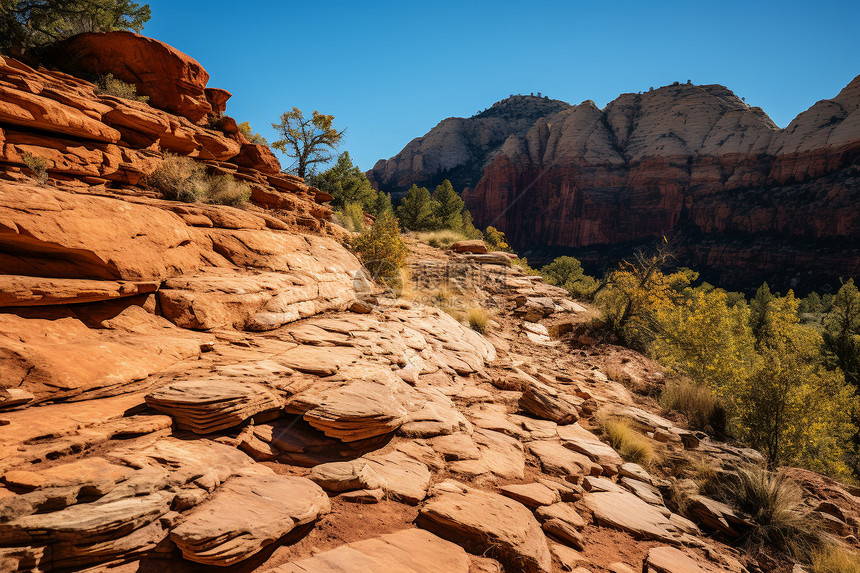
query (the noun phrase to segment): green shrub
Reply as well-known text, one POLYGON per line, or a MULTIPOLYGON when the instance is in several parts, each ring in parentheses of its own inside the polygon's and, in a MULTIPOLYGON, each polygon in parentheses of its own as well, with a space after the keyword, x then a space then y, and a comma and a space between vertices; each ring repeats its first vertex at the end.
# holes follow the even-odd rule
POLYGON ((251 193, 250 186, 246 183, 238 181, 229 175, 211 176, 207 174, 205 166, 190 158, 167 154, 158 168, 149 175, 148 182, 151 187, 161 192, 165 198, 190 203, 201 202, 241 207, 249 200, 251 193))
POLYGON ((239 130, 252 144, 268 146, 268 142, 261 134, 253 132, 250 123, 247 121, 241 123, 237 126, 239 130))
POLYGON ((364 213, 360 203, 346 203, 344 207, 335 211, 335 215, 343 227, 352 232, 361 232, 364 228, 364 213))
POLYGON ((486 333, 489 316, 485 309, 478 307, 474 307, 468 310, 467 319, 470 327, 477 332, 482 334, 486 333))
POLYGON ((374 224, 352 239, 351 243, 353 248, 374 279, 383 283, 392 288, 399 289, 404 285, 400 271, 406 260, 407 248, 401 236, 397 218, 390 212, 384 212, 377 217, 374 224))
POLYGON ((585 274, 580 261, 574 257, 564 256, 557 258, 551 263, 541 268, 540 273, 549 284, 565 288, 574 298, 589 298, 593 292, 597 289, 598 281, 585 274))
POLYGON ((518 267, 522 270, 524 274, 534 276, 540 275, 540 272, 529 265, 527 259, 522 257, 518 257, 511 260, 511 264, 516 267, 518 267))
POLYGON ((145 103, 149 102, 149 96, 142 95, 138 95, 136 85, 127 83, 113 76, 113 74, 108 74, 99 78, 97 83, 98 87, 98 93, 104 94, 145 103))
POLYGON ((28 169, 32 172, 34 177, 40 186, 44 186, 47 184, 49 177, 47 170, 47 160, 43 157, 32 154, 28 152, 23 152, 21 155, 24 163, 28 169))
POLYGON ((490 251, 497 251, 512 252, 510 247, 506 241, 505 234, 494 227, 488 226, 484 233, 484 240, 487 246, 490 251))

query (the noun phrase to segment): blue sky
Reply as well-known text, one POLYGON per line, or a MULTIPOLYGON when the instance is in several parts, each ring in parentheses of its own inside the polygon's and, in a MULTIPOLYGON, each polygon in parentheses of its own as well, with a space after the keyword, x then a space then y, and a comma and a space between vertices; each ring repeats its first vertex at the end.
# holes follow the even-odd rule
POLYGON ((723 83, 752 105, 761 106, 780 127, 819 99, 831 98, 860 72, 860 1, 784 1, 660 2, 548 2, 544 0, 476 2, 289 1, 150 0, 153 16, 143 33, 171 44, 198 60, 211 73, 210 86, 226 88, 233 93, 226 112, 273 140, 270 124, 291 107, 335 115, 336 126, 348 128, 344 147, 362 169, 370 169, 377 159, 389 157, 448 116, 468 117, 511 94, 537 92, 575 104, 590 98, 601 107, 619 95, 690 79, 696 84, 723 83))

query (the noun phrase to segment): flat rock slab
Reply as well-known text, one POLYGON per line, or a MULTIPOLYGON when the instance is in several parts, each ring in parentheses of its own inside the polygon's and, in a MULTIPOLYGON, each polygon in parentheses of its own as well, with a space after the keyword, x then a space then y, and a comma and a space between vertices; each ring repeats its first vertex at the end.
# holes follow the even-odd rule
POLYGON ((502 494, 515 500, 533 509, 543 506, 547 506, 560 502, 560 495, 557 491, 539 483, 532 483, 530 484, 514 484, 502 486, 499 489, 502 494))
POLYGON ((673 547, 662 546, 650 549, 643 565, 643 573, 728 573, 732 571, 695 557, 688 553, 673 547))
POLYGON ((382 489, 388 497, 410 504, 417 504, 425 498, 430 481, 431 473, 427 465, 399 451, 384 454, 368 456, 351 461, 326 463, 315 466, 308 477, 329 492, 339 492, 372 489, 382 489))
POLYGON ((538 458, 545 473, 562 477, 569 479, 573 478, 577 480, 582 477, 601 473, 601 467, 594 463, 586 456, 568 449, 560 441, 532 441, 528 445, 530 452, 538 458))
POLYGON ((209 499, 191 511, 185 520, 171 532, 170 537, 180 549, 185 559, 201 564, 227 566, 250 557, 288 533, 297 526, 311 522, 330 510, 330 500, 321 488, 308 479, 297 477, 273 475, 233 476, 223 483, 209 499))
POLYGON ((153 391, 145 397, 148 405, 173 417, 178 427, 199 434, 206 434, 229 428, 240 424, 256 414, 280 408, 283 404, 281 398, 273 391, 259 384, 215 377, 213 379, 180 381, 172 382, 153 391))
POLYGON ((436 486, 433 496, 420 511, 417 522, 420 526, 461 545, 472 552, 493 557, 512 570, 528 573, 549 573, 552 561, 546 539, 537 521, 527 507, 517 502, 500 495, 472 489, 458 482, 447 481, 436 486))
POLYGON ((580 415, 579 406, 584 402, 581 398, 558 391, 548 385, 535 381, 526 388, 519 400, 519 406, 525 411, 530 413, 539 418, 552 421, 561 424, 568 424, 577 421, 580 415))
POLYGON ((576 423, 558 428, 558 434, 565 446, 577 452, 582 453, 601 466, 607 474, 612 475, 618 472, 618 468, 625 463, 615 449, 599 440, 595 435, 576 423))
POLYGON ((408 529, 394 533, 343 545, 333 550, 323 552, 311 557, 276 567, 269 573, 468 573, 470 569, 470 558, 462 548, 421 529, 408 529))
POLYGON ((658 540, 674 543, 678 542, 681 533, 670 519, 656 507, 643 501, 635 495, 626 491, 603 491, 594 493, 588 493, 584 496, 583 501, 599 523, 625 531, 641 538, 658 540))

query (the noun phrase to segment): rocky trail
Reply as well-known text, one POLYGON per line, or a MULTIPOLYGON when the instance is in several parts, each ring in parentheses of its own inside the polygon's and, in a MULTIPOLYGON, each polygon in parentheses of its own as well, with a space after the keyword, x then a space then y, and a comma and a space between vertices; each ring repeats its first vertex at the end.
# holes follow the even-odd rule
MULTIPOLYGON (((96 44, 80 41, 76 48, 98 60, 98 45, 152 50, 148 65, 164 60, 163 73, 186 78, 151 100, 161 108, 96 93, 92 84, 67 75, 0 59, 0 571, 178 572, 205 571, 472 573, 484 572, 701 573, 792 570, 782 562, 758 563, 733 545, 749 518, 710 498, 694 495, 682 515, 667 499, 681 467, 705 463, 718 472, 762 459, 758 452, 715 441, 664 415, 649 391, 662 380, 660 366, 629 350, 608 346, 581 346, 566 333, 595 313, 498 256, 442 251, 410 240, 410 289, 397 298, 370 282, 357 259, 341 244, 345 232, 331 222, 325 195, 281 173, 275 160, 229 127, 236 122, 218 113, 221 130, 202 126, 224 100, 224 90, 210 91, 197 63, 165 45, 130 34, 109 34, 96 44), (143 185, 143 177, 167 150, 195 157, 216 172, 228 171, 253 185, 247 208, 166 202, 143 185), (626 420, 652 441, 662 461, 646 468, 626 461, 602 437, 598 416, 610 414, 626 420), (48 158, 50 183, 39 187, 21 162, 24 150, 48 158), (452 315, 479 304, 491 317, 483 336, 452 315), (450 314, 432 304, 445 297, 450 314)), ((856 546, 860 498, 835 481, 797 470, 809 499, 844 540, 856 546)))

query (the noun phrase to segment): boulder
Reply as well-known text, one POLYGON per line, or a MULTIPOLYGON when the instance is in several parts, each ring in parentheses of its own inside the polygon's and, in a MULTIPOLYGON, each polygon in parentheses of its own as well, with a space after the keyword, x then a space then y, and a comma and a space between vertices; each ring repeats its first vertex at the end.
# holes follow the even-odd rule
POLYGON ((473 552, 494 557, 508 568, 526 573, 548 573, 551 569, 551 557, 547 543, 538 523, 528 509, 519 503, 499 495, 476 490, 454 481, 446 481, 436 487, 430 500, 421 508, 417 522, 420 526, 444 538, 449 539, 473 552))
POLYGON ((581 398, 559 391, 545 384, 536 381, 528 385, 519 400, 519 407, 541 419, 550 420, 559 424, 569 424, 575 422, 579 417, 579 406, 584 402, 581 398))
POLYGON ((304 478, 288 476, 254 474, 232 477, 219 487, 210 499, 191 510, 178 526, 171 531, 170 538, 182 552, 184 559, 207 565, 227 566, 246 559, 301 525, 309 523, 331 510, 329 498, 319 486, 304 478))
POLYGON ((454 242, 450 247, 452 251, 459 253, 471 253, 476 254, 487 253, 488 249, 483 240, 479 239, 473 240, 465 240, 454 242))
POLYGON ((79 34, 61 42, 52 51, 52 58, 55 64, 64 69, 78 73, 86 73, 96 76, 111 74, 122 81, 135 85, 139 94, 149 96, 149 103, 153 106, 184 117, 195 123, 203 119, 213 110, 205 91, 209 76, 205 69, 194 59, 165 43, 130 32, 118 31, 79 34))

